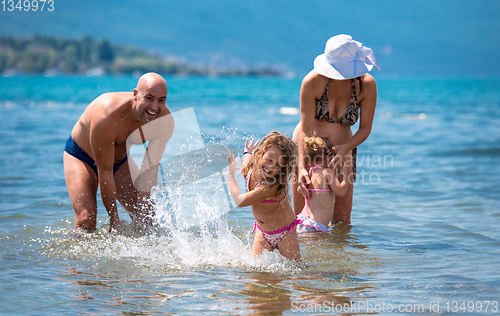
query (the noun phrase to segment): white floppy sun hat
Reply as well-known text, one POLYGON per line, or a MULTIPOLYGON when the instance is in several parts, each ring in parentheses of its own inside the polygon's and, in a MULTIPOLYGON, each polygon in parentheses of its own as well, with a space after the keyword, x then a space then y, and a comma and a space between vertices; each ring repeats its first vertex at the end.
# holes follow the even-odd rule
POLYGON ((354 78, 367 73, 372 70, 374 66, 380 71, 375 55, 371 49, 352 39, 349 35, 342 34, 330 38, 326 44, 325 53, 320 55, 315 58, 313 72, 320 74, 333 79, 347 79, 354 78))

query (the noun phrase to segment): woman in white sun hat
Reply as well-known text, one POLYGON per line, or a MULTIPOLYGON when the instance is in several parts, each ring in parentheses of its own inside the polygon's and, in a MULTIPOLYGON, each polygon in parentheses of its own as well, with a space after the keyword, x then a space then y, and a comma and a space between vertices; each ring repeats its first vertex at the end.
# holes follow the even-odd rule
POLYGON ((351 36, 342 34, 330 38, 326 44, 325 53, 317 56, 314 62, 314 69, 306 75, 302 82, 300 96, 301 122, 296 126, 293 136, 293 140, 298 146, 299 159, 298 172, 298 182, 292 186, 292 194, 295 213, 300 213, 304 206, 304 195, 310 196, 306 186, 310 181, 303 159, 303 141, 305 137, 326 137, 333 143, 336 154, 330 163, 334 167, 338 167, 343 163, 347 169, 348 177, 348 191, 343 197, 336 197, 333 216, 331 221, 331 225, 341 222, 345 224, 350 224, 353 195, 353 186, 356 176, 356 160, 357 146, 367 139, 371 131, 377 99, 377 89, 375 80, 368 72, 372 70, 374 66, 379 69, 374 53, 371 49, 354 40, 351 36), (353 135, 350 127, 357 122, 359 116, 359 130, 353 135))

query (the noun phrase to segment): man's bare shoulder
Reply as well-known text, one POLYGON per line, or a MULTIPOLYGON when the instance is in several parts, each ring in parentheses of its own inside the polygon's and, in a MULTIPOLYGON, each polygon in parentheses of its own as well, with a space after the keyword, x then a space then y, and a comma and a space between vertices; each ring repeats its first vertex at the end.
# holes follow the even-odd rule
POLYGON ((91 119, 113 119, 114 115, 119 115, 127 110, 131 103, 134 95, 130 92, 109 92, 101 95, 94 100, 89 106, 89 114, 91 119))
POLYGON ((110 93, 105 93, 96 98, 92 103, 93 104, 98 105, 113 106, 118 107, 122 105, 131 101, 133 97, 133 93, 131 92, 108 92, 110 93))
POLYGON ((169 115, 169 118, 173 119, 172 114, 172 112, 170 110, 166 105, 164 110, 163 108, 159 116, 159 117, 163 117, 169 115))

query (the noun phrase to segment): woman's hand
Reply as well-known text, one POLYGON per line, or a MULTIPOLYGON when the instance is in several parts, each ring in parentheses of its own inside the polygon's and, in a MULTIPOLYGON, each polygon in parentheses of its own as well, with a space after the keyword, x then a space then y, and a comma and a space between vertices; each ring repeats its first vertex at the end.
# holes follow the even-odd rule
POLYGON ((345 165, 345 163, 341 163, 339 167, 335 169, 335 176, 342 175, 343 179, 347 180, 347 169, 345 165))
POLYGON ((299 187, 303 195, 307 196, 309 199, 310 195, 310 194, 308 190, 307 189, 307 185, 311 183, 307 170, 303 168, 299 168, 298 173, 298 177, 297 182, 298 180, 299 187))
POLYGON ((347 154, 347 148, 343 145, 338 145, 334 147, 331 148, 336 152, 336 154, 330 162, 328 166, 334 169, 339 168, 345 163, 345 157, 347 154))

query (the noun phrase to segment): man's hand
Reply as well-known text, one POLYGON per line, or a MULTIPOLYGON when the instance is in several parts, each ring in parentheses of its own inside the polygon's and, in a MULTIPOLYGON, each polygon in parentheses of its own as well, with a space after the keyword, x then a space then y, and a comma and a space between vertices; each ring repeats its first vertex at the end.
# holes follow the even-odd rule
POLYGON ((113 233, 117 233, 119 229, 120 225, 120 221, 117 215, 114 219, 110 218, 110 225, 109 232, 113 234, 113 233))

